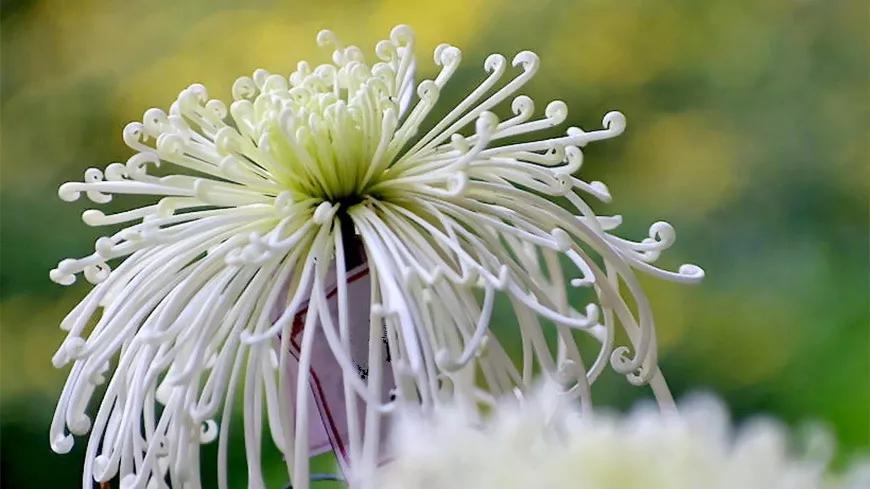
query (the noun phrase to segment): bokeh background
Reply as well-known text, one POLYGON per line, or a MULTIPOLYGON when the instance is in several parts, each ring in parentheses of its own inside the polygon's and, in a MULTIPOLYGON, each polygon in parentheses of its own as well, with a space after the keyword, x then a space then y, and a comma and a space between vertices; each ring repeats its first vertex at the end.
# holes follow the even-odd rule
MULTIPOLYGON (((830 427, 839 440, 838 464, 869 448, 870 370, 868 363, 868 94, 868 8, 864 2, 809 0, 730 0, 653 2, 644 0, 525 1, 521 0, 403 1, 246 2, 244 9, 226 1, 2 1, 2 145, 0 306, 2 310, 1 426, 3 487, 75 487, 79 480, 82 444, 69 456, 51 453, 46 430, 65 372, 52 369, 49 358, 63 336, 56 324, 86 291, 81 283, 67 289, 48 281, 48 271, 59 259, 89 253, 99 233, 78 220, 87 203, 64 204, 55 192, 63 181, 80 179, 85 168, 125 160, 130 154, 121 141, 121 128, 151 106, 167 107, 180 89, 195 81, 205 83, 213 96, 228 97, 233 79, 258 67, 289 74, 299 59, 327 60, 314 41, 315 32, 327 26, 368 51, 397 23, 410 23, 417 31, 421 76, 435 72, 430 53, 440 41, 462 48, 465 61, 444 96, 455 99, 483 76, 482 61, 491 52, 537 51, 542 59, 542 70, 524 92, 540 102, 559 98, 569 103, 569 123, 596 129, 607 110, 620 109, 630 124, 622 138, 589 147, 582 175, 607 182, 616 200, 600 211, 625 215, 627 236, 644 237, 649 224, 664 217, 676 226, 679 240, 666 258, 671 266, 688 261, 703 265, 709 277, 697 288, 646 280, 657 315, 663 368, 676 395, 700 389, 713 390, 726 400, 738 419, 765 412, 794 425, 817 420, 830 427)), ((645 394, 615 377, 603 380, 597 399, 620 408, 645 394)), ((281 487, 286 478, 276 458, 269 487, 281 487)), ((244 487, 244 468, 234 473, 236 487, 244 487)), ((232 461, 243 467, 243 454, 232 461)))

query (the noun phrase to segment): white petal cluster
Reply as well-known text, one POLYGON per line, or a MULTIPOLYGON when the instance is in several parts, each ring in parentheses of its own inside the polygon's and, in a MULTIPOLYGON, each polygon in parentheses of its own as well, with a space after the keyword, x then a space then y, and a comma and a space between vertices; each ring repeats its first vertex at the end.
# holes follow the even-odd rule
POLYGON ((114 227, 86 257, 62 260, 50 274, 54 281, 69 286, 80 273, 95 286, 60 324, 69 333, 52 360, 57 367, 72 365, 51 426, 51 447, 60 453, 71 450, 74 435, 90 434, 81 484, 118 479, 122 488, 199 488, 199 445, 218 442, 218 487, 226 487, 229 420, 240 397, 250 488, 262 488, 261 453, 268 440, 282 454, 295 487, 308 486, 309 421, 314 411, 308 396, 315 336, 324 337, 340 371, 348 424, 350 479, 377 466, 382 428, 397 404, 409 402, 434 410, 456 398, 476 407, 517 389, 527 390, 537 373, 558 382, 587 407, 591 405, 591 385, 609 365, 637 385, 649 384, 663 408, 673 403, 657 363, 655 329, 651 307, 635 275, 638 271, 669 280, 697 282, 704 272, 692 264, 670 273, 651 264, 675 241, 674 229, 664 221, 651 225, 648 237, 636 243, 614 235, 620 216, 596 216, 589 202, 611 200, 606 185, 577 178, 586 144, 621 134, 626 120, 617 111, 604 115, 604 129, 587 132, 572 126, 555 139, 537 135, 566 121, 566 104, 552 101, 536 119, 533 100, 519 92, 540 67, 535 53, 487 57, 485 79, 454 106, 443 107, 432 117, 441 92, 461 64, 461 50, 444 43, 434 51, 438 75, 415 84, 414 33, 401 25, 375 47, 375 63, 368 62, 359 47, 341 45, 331 32, 320 32, 318 43, 333 46, 332 62, 314 67, 303 61, 289 77, 259 70, 234 82, 231 104, 210 97, 201 84, 184 89, 168 111, 152 108, 124 129, 124 140, 136 153, 125 162, 86 170, 84 181, 62 184, 58 194, 69 202, 84 195, 99 205, 123 194, 150 197, 150 204, 109 215, 94 208, 82 214, 86 225, 114 227), (349 318, 346 251, 363 248, 371 286, 366 318, 349 318), (518 321, 523 353, 521 366, 513 363, 489 328, 496 296, 506 297, 518 321), (370 338, 367 373, 361 376, 350 351, 351 324, 362 324, 362 337, 370 338), (288 353, 294 320, 305 316, 298 356, 288 353), (568 287, 588 289, 589 304, 569 304, 568 287), (588 364, 581 356, 580 337, 596 346, 597 354, 588 364), (494 114, 507 102, 514 115, 502 121, 494 114), (545 328, 555 329, 558 342, 547 342, 545 328), (572 264, 565 279, 561 261, 572 264))
POLYGON ((405 415, 399 424, 392 440, 394 458, 382 467, 379 476, 369 487, 383 489, 518 489, 537 488, 560 489, 820 489, 824 487, 859 488, 870 479, 857 473, 851 482, 834 485, 826 474, 830 443, 822 434, 802 456, 791 453, 789 431, 771 420, 755 420, 736 430, 731 426, 725 407, 713 398, 698 398, 681 405, 680 414, 663 415, 657 410, 642 407, 624 416, 583 413, 552 388, 518 402, 502 401, 488 418, 463 409, 443 410, 433 416, 405 415))

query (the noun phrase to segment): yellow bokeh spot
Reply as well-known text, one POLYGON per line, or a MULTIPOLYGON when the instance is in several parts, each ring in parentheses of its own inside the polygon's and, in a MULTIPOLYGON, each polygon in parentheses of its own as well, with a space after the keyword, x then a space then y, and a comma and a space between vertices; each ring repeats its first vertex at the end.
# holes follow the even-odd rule
POLYGON ((712 126, 710 119, 699 113, 665 114, 647 126, 636 126, 631 128, 626 159, 632 163, 631 180, 645 183, 632 189, 632 199, 643 202, 653 202, 657 214, 703 218, 723 203, 739 189, 742 176, 752 169, 740 166, 735 138, 724 129, 712 126), (685 202, 691 202, 692 206, 686 206, 685 202))

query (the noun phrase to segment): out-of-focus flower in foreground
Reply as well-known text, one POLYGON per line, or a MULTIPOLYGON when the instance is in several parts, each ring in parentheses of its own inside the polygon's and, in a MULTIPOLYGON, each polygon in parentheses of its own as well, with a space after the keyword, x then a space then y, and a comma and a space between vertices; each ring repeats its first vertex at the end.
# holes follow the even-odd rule
POLYGON ((831 440, 823 430, 812 431, 799 455, 790 448, 793 440, 786 428, 773 420, 755 420, 735 430, 730 423, 725 407, 714 398, 699 396, 682 404, 679 414, 664 414, 648 405, 623 416, 583 413, 551 387, 518 402, 501 401, 489 417, 480 418, 479 413, 459 408, 441 410, 432 417, 403 413, 392 440, 395 458, 383 466, 377 479, 368 487, 382 489, 518 489, 535 488, 562 489, 818 489, 825 488, 860 489, 870 482, 867 466, 854 471, 852 475, 836 481, 826 472, 832 449, 831 440))
POLYGON ((535 136, 566 121, 566 104, 552 101, 536 119, 533 100, 518 93, 540 67, 536 54, 522 51, 511 60, 492 54, 484 63, 486 78, 455 105, 438 109, 443 118, 430 117, 441 92, 461 63, 460 49, 443 43, 435 51, 436 77, 415 83, 414 34, 401 25, 375 47, 375 63, 370 64, 358 47, 341 45, 330 31, 320 32, 318 43, 334 47, 332 62, 314 67, 303 61, 289 77, 259 70, 234 82, 231 104, 210 98, 201 84, 183 90, 167 112, 154 108, 124 130, 124 141, 137 152, 125 162, 86 170, 84 181, 62 184, 58 194, 71 202, 83 194, 100 205, 121 194, 153 196, 149 204, 111 215, 92 208, 81 216, 89 226, 116 226, 120 229, 97 240, 93 255, 61 261, 50 277, 61 284, 72 284, 79 273, 96 286, 60 324, 69 333, 53 358, 56 367, 73 364, 50 431, 53 450, 69 452, 75 435, 90 433, 82 484, 119 478, 122 488, 200 487, 199 445, 218 440, 218 487, 226 487, 230 413, 241 396, 249 488, 262 488, 261 452, 266 436, 283 455, 295 487, 307 488, 309 456, 334 448, 351 481, 367 476, 383 458, 381 438, 396 403, 412 403, 431 411, 455 399, 475 406, 532 384, 533 373, 543 373, 588 407, 591 401, 590 386, 609 364, 636 385, 649 384, 664 408, 673 403, 656 361, 656 339, 651 307, 634 274, 638 271, 685 283, 700 280, 704 271, 691 264, 669 273, 650 264, 675 241, 673 227, 660 221, 640 243, 614 236, 620 216, 596 216, 587 200, 610 201, 605 184, 578 179, 585 144, 620 135, 626 122, 617 111, 604 115, 604 129, 589 132, 573 127, 557 138, 535 136), (524 350, 522 365, 517 368, 489 330, 496 295, 506 296, 516 316, 524 350), (589 289, 589 303, 575 308, 567 300, 567 286, 589 289), (581 337, 598 344, 596 358, 585 364, 576 341, 581 337), (513 115, 501 121, 492 111, 509 102, 513 115), (542 330, 554 327, 559 343, 548 344, 542 330), (566 280, 559 260, 574 264, 566 280))

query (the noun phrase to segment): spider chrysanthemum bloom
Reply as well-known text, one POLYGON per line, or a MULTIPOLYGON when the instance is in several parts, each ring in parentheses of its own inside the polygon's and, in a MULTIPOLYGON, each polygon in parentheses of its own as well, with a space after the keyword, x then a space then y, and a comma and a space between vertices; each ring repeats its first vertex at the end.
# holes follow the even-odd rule
POLYGON ((650 264, 675 240, 671 226, 656 222, 640 243, 611 235, 620 218, 596 216, 585 199, 610 200, 605 185, 578 179, 584 144, 620 135, 626 123, 617 111, 604 116, 605 129, 589 132, 571 127, 562 138, 535 138, 535 133, 561 124, 568 116, 565 104, 556 100, 536 120, 532 100, 518 93, 539 68, 536 54, 521 51, 510 64, 501 54, 485 59, 486 79, 437 121, 427 117, 460 61, 460 50, 445 44, 434 50, 438 76, 415 85, 412 31, 401 25, 375 47, 378 62, 368 65, 359 47, 342 47, 328 30, 320 33, 318 42, 335 47, 331 63, 313 67, 303 61, 289 77, 260 71, 235 81, 231 105, 209 97, 201 84, 184 89, 169 110, 151 109, 124 130, 124 141, 138 152, 126 162, 87 170, 84 182, 65 183, 58 192, 67 201, 84 194, 101 204, 118 194, 154 195, 153 204, 112 215, 90 209, 82 215, 87 225, 124 225, 117 233, 98 239, 92 256, 61 261, 50 277, 69 285, 81 271, 95 287, 61 324, 69 333, 53 359, 57 366, 73 363, 51 430, 53 449, 68 452, 74 435, 90 433, 82 484, 119 477, 122 487, 199 487, 199 444, 218 440, 218 486, 225 487, 230 413, 241 396, 249 487, 263 487, 260 462, 264 420, 273 444, 282 452, 296 488, 308 486, 308 456, 334 448, 351 480, 368 474, 385 456, 380 441, 393 407, 410 401, 431 411, 449 400, 474 405, 530 385, 536 372, 555 380, 588 407, 591 384, 609 364, 635 384, 649 384, 664 407, 673 403, 658 368, 651 308, 634 274, 637 270, 672 280, 696 282, 704 273, 691 264, 669 273, 650 264), (489 328, 495 296, 507 296, 517 319, 523 347, 522 366, 515 366, 489 328), (593 302, 578 308, 568 303, 566 286, 589 288, 593 302), (588 366, 581 357, 575 333, 599 344, 597 357, 588 366), (514 116, 500 122, 490 110, 509 101, 514 116), (93 420, 85 413, 91 398, 105 390, 93 420), (576 278, 564 279, 559 258, 572 262, 576 278), (549 326, 557 332, 557 345, 549 345, 543 330, 549 326), (615 347, 619 328, 631 343, 615 347))
POLYGON ((823 429, 805 430, 805 436, 796 437, 783 425, 771 419, 757 419, 734 428, 723 404, 713 397, 696 397, 681 403, 679 416, 665 416, 643 405, 624 415, 603 414, 583 415, 551 386, 520 399, 503 398, 486 418, 464 409, 443 409, 434 416, 422 417, 409 412, 401 418, 392 440, 396 457, 379 471, 379 476, 367 489, 402 489, 413 488, 440 489, 470 488, 479 489, 698 489, 847 489, 864 487, 866 464, 856 464, 841 481, 829 469, 834 443, 823 429))

